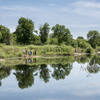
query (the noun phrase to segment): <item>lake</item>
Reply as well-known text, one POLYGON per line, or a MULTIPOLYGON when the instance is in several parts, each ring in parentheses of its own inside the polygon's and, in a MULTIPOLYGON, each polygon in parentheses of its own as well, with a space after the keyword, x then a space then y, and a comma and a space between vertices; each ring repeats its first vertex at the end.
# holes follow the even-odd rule
POLYGON ((10 59, 0 63, 0 100, 99 100, 100 98, 100 56, 90 56, 74 57, 68 56, 70 57, 61 57, 51 58, 47 58, 19 59, 10 59))

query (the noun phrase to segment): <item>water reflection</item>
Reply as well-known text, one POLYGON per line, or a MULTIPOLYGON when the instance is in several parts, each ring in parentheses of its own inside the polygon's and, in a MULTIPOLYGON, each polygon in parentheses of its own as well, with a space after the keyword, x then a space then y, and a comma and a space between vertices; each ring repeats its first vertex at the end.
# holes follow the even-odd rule
POLYGON ((52 76, 54 78, 57 80, 61 79, 65 79, 65 77, 69 75, 72 69, 72 64, 64 64, 66 65, 58 64, 53 64, 52 66, 54 69, 52 76))
POLYGON ((14 75, 15 75, 18 82, 19 89, 20 88, 22 89, 30 87, 34 84, 34 75, 37 75, 35 73, 38 68, 38 66, 33 65, 35 66, 23 65, 17 65, 16 67, 15 65, 15 70, 14 75))
POLYGON ((46 83, 50 81, 51 77, 52 78, 56 80, 60 80, 63 79, 63 80, 70 75, 71 71, 73 68, 73 63, 76 62, 84 64, 87 63, 86 70, 87 68, 87 70, 90 74, 93 73, 98 73, 100 70, 100 56, 96 56, 90 57, 90 56, 88 57, 85 56, 81 57, 73 57, 63 58, 47 59, 24 59, 23 63, 21 62, 22 64, 17 63, 15 64, 10 65, 12 66, 7 66, 7 64, 5 64, 1 63, 0 72, 0 87, 2 83, 2 80, 9 76, 10 76, 11 72, 11 70, 14 70, 13 75, 15 76, 18 83, 19 88, 23 89, 31 87, 35 84, 35 79, 38 77, 43 81, 46 83))
POLYGON ((8 68, 1 67, 0 70, 0 85, 1 87, 2 83, 1 81, 10 75, 11 70, 8 66, 8 68))
POLYGON ((40 70, 39 68, 40 72, 40 78, 44 80, 43 81, 46 83, 49 82, 50 76, 50 72, 46 64, 42 64, 41 66, 40 64, 40 70))
POLYGON ((89 62, 87 68, 87 69, 89 73, 98 73, 100 70, 100 64, 99 66, 100 62, 100 57, 98 56, 94 56, 89 62))

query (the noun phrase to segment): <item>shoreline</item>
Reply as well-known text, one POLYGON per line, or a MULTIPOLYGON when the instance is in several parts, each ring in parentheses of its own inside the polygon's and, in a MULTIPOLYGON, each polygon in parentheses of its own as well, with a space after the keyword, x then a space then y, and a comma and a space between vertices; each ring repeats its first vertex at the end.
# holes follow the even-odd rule
POLYGON ((7 59, 11 60, 18 59, 23 59, 36 58, 57 58, 69 56, 84 56, 88 54, 86 53, 74 53, 74 55, 53 55, 45 56, 47 55, 43 56, 28 56, 16 57, 6 58, 2 59, 4 58, 0 58, 0 62, 2 62, 6 60, 7 59))

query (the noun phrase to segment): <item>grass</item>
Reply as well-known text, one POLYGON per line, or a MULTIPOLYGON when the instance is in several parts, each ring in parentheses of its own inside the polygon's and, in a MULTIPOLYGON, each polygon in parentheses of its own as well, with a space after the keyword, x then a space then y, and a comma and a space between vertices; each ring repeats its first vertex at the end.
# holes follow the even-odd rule
POLYGON ((2 44, 0 44, 0 50, 1 58, 5 58, 18 57, 23 57, 24 55, 23 50, 27 49, 28 51, 32 50, 34 52, 35 49, 36 51, 37 56, 49 56, 54 55, 52 56, 57 55, 73 55, 74 53, 74 48, 73 48, 70 46, 63 46, 51 45, 37 46, 32 45, 22 46, 23 45, 19 46, 9 46, 2 44))

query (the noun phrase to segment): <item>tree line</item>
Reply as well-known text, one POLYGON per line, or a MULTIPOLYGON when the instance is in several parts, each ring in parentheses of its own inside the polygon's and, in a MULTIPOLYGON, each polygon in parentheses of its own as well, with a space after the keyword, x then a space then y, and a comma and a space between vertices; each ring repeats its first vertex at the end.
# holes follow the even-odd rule
POLYGON ((82 37, 78 37, 77 39, 73 39, 73 37, 70 31, 65 25, 61 25, 57 24, 51 28, 50 29, 50 25, 48 23, 44 23, 44 25, 40 26, 39 30, 35 30, 34 26, 34 22, 30 19, 22 17, 20 18, 19 18, 18 22, 18 26, 16 28, 15 32, 11 33, 10 34, 10 29, 2 25, 0 25, 0 43, 4 43, 8 45, 13 45, 11 44, 16 45, 18 44, 23 45, 28 45, 32 44, 37 45, 43 45, 47 44, 56 45, 62 45, 62 44, 66 45, 70 45, 76 48, 77 47, 83 48, 90 47, 97 48, 95 47, 100 46, 100 34, 99 32, 95 30, 91 31, 89 31, 87 35, 87 39, 85 39, 82 37))

